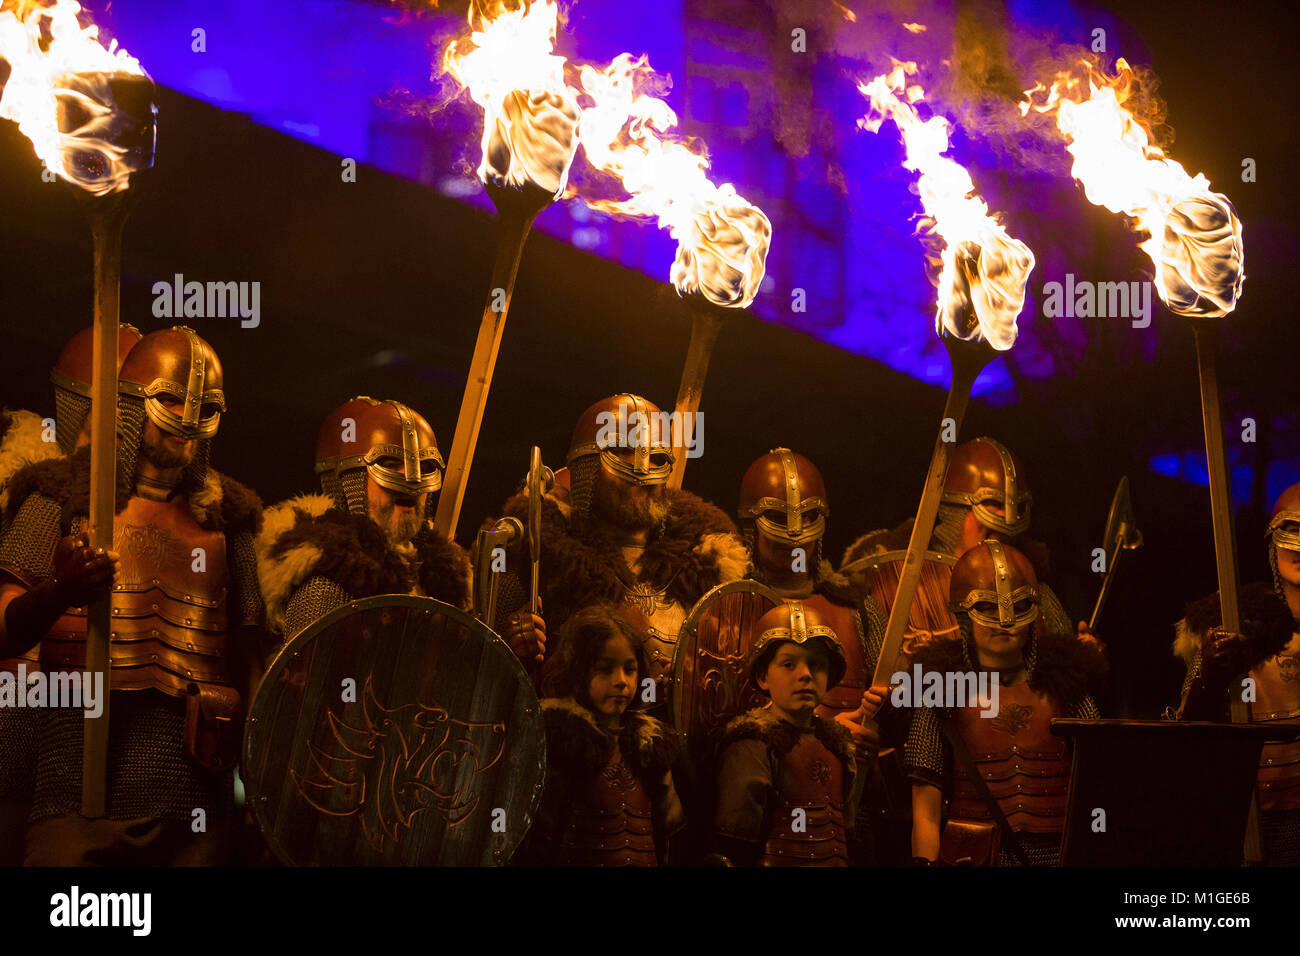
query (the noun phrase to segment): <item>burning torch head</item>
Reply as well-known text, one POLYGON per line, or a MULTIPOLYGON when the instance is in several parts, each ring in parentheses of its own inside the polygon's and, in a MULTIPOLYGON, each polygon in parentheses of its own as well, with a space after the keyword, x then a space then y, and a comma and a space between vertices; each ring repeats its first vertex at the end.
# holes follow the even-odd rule
POLYGON ((965 553, 953 567, 950 582, 950 607, 955 614, 964 614, 973 622, 995 630, 1008 630, 1021 627, 1037 619, 1039 612, 1039 594, 1037 577, 1029 560, 1017 549, 994 540, 988 540, 965 553))
POLYGON ((1029 528, 1032 498, 1020 460, 1000 442, 988 437, 982 437, 958 446, 953 452, 941 500, 946 503, 971 508, 977 520, 987 528, 1014 537, 1025 532, 1029 528), (1003 513, 999 514, 992 506, 998 506, 1003 513))
POLYGON ((765 613, 756 624, 757 637, 750 652, 748 663, 748 676, 757 687, 757 680, 765 674, 781 645, 788 642, 803 646, 819 645, 826 655, 829 663, 827 690, 836 686, 844 676, 847 664, 841 643, 831 626, 814 608, 799 601, 787 601, 765 613))
MULTIPOLYGON (((90 408, 93 367, 93 327, 87 327, 73 336, 63 348, 51 372, 51 380, 55 388, 56 440, 64 454, 72 454, 90 408)), ((141 338, 141 334, 135 326, 124 323, 119 325, 117 365, 119 372, 127 355, 141 338)))
POLYGON ((829 510, 823 478, 815 465, 804 456, 785 448, 777 448, 760 457, 749 466, 741 482, 738 517, 743 527, 751 523, 757 532, 787 547, 810 547, 823 539, 829 510))
POLYGON ((152 168, 156 149, 156 108, 154 104, 154 84, 147 76, 121 73, 68 73, 59 79, 55 92, 58 108, 58 126, 61 137, 61 172, 70 182, 96 196, 126 189, 133 174, 152 168))
POLYGON ((437 446, 435 434, 426 419, 416 411, 397 401, 378 401, 366 396, 358 396, 335 408, 325 419, 318 434, 315 470, 320 477, 323 491, 352 514, 369 514, 365 477, 369 477, 381 488, 396 494, 414 497, 441 489, 444 462, 437 446))
POLYGON ((146 334, 132 348, 121 366, 119 389, 123 395, 142 400, 147 417, 163 432, 188 440, 210 439, 217 433, 222 415, 226 410, 221 363, 212 347, 193 330, 183 325, 146 334))
POLYGON ((1279 595, 1283 594, 1282 584, 1285 582, 1300 588, 1300 482, 1285 489, 1275 504, 1267 533, 1270 540, 1269 551, 1269 561, 1273 572, 1275 588, 1279 595))

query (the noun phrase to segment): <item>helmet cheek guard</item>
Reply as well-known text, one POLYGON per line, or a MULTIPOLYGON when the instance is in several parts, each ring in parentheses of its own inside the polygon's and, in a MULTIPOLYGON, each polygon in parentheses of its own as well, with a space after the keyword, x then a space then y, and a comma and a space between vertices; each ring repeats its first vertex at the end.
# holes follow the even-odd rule
POLYGON ((1300 511, 1294 510, 1283 510, 1275 514, 1268 527, 1268 534, 1276 546, 1290 551, 1300 551, 1300 511), (1293 531, 1286 530, 1285 526, 1293 523, 1297 525, 1297 530, 1293 531))
POLYGON ((967 614, 972 621, 991 628, 1012 629, 1033 622, 1039 615, 1040 596, 1038 587, 1024 571, 1014 565, 1002 544, 995 540, 986 540, 962 558, 954 569, 953 580, 964 597, 949 604, 953 611, 967 614), (983 608, 989 605, 996 607, 995 613, 983 608), (1023 604, 1028 605, 1018 613, 1016 607, 1023 604))

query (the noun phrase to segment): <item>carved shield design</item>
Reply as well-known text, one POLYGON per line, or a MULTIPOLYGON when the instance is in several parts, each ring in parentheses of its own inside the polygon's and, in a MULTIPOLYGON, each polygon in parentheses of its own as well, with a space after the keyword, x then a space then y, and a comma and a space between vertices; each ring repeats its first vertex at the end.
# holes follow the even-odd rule
POLYGON ((732 718, 767 701, 748 681, 745 674, 745 665, 755 637, 754 626, 762 615, 783 601, 773 589, 755 581, 745 580, 722 584, 707 592, 689 612, 679 632, 678 649, 674 664, 674 689, 672 701, 672 720, 676 728, 686 735, 692 751, 702 754, 712 736, 732 718))
POLYGON ((245 735, 243 773, 248 802, 270 847, 283 862, 294 865, 489 865, 506 863, 530 826, 541 795, 545 763, 545 738, 539 703, 524 669, 494 632, 452 606, 427 598, 387 595, 354 602, 320 619, 293 639, 276 656, 254 696, 245 735))

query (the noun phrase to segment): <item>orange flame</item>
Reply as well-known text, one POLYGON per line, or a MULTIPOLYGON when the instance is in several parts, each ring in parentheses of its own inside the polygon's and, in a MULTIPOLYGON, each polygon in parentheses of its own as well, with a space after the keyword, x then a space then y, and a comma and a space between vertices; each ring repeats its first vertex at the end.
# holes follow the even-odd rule
POLYGON ((58 0, 46 6, 27 1, 0 5, 0 54, 12 71, 0 95, 0 118, 14 120, 33 144, 36 153, 49 170, 98 196, 127 188, 133 167, 130 151, 111 141, 117 116, 107 78, 113 75, 148 76, 137 60, 111 42, 107 49, 99 42, 97 25, 81 26, 77 16, 82 10, 77 0, 58 0), (77 129, 64 133, 59 126, 60 104, 68 115, 86 118, 77 129))
POLYGON ((732 184, 715 185, 706 175, 709 159, 671 136, 678 118, 665 101, 637 91, 641 82, 654 75, 644 56, 636 59, 623 53, 604 71, 585 65, 580 72, 581 88, 595 103, 584 110, 579 139, 592 166, 617 176, 631 197, 625 201, 584 200, 592 207, 615 215, 637 218, 655 217, 679 244, 670 279, 680 294, 699 293, 720 306, 744 308, 754 300, 765 273, 765 262, 771 239, 771 224, 762 211, 739 195, 732 184))
POLYGON ((1021 104, 1022 115, 1031 109, 1054 116, 1074 159, 1071 175, 1082 184, 1089 202, 1132 217, 1135 230, 1148 235, 1139 245, 1155 264, 1155 285, 1162 300, 1177 314, 1210 317, 1224 316, 1233 310, 1244 282, 1242 226, 1228 197, 1212 191, 1204 174, 1193 176, 1151 142, 1148 131, 1125 105, 1132 91, 1133 70, 1122 58, 1117 61, 1117 74, 1113 79, 1084 60, 1082 78, 1063 70, 1049 89, 1040 85, 1027 92, 1030 101, 1021 104))
POLYGON ((1017 318, 1023 306, 1027 280, 1036 260, 1026 244, 1010 237, 978 195, 966 169, 944 154, 949 148, 949 121, 937 115, 923 123, 914 104, 925 99, 921 86, 907 83, 907 76, 917 71, 916 63, 895 61, 892 71, 858 87, 871 104, 869 114, 858 122, 860 127, 876 133, 886 120, 893 120, 907 148, 903 168, 919 172, 918 191, 927 216, 922 222, 921 235, 938 237, 942 241, 937 266, 938 301, 935 330, 969 340, 982 338, 999 351, 1011 348, 1017 338, 1017 318))
POLYGON ((469 91, 471 98, 484 109, 483 154, 477 175, 486 183, 519 188, 530 182, 558 199, 563 195, 576 149, 580 111, 562 76, 565 59, 553 52, 559 10, 554 0, 525 1, 515 8, 500 0, 473 0, 469 13, 470 34, 449 45, 443 55, 443 70, 469 91))

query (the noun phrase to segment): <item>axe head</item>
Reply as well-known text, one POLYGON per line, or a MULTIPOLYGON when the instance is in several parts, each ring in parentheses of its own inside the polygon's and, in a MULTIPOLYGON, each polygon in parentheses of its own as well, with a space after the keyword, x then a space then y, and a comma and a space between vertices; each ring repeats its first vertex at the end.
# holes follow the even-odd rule
POLYGON ((1109 564, 1120 550, 1134 550, 1141 547, 1143 542, 1142 534, 1136 525, 1133 513, 1127 476, 1123 476, 1120 480, 1114 495, 1108 516, 1103 539, 1103 543, 1109 564))

